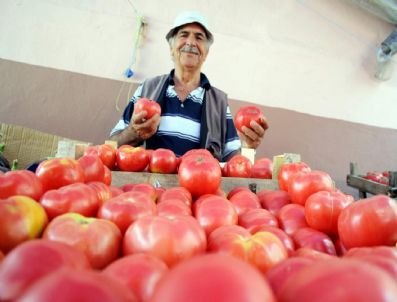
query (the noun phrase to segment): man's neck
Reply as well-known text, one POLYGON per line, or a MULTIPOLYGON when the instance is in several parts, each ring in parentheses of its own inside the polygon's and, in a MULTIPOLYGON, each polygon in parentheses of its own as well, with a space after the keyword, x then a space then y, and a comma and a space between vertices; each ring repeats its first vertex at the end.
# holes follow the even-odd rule
POLYGON ((192 87, 198 87, 200 82, 200 70, 195 71, 175 69, 174 78, 176 86, 177 85, 187 86, 192 87))

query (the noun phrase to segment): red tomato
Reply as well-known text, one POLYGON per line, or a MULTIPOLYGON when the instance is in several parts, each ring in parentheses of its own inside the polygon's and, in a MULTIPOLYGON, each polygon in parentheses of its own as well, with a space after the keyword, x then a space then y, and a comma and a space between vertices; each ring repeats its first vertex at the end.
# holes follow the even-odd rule
POLYGON ((146 98, 139 98, 134 105, 134 114, 137 114, 143 111, 146 111, 146 115, 145 118, 148 119, 152 118, 155 114, 161 115, 161 109, 160 105, 156 101, 146 98))
POLYGON ((368 255, 364 256, 363 254, 363 256, 355 257, 356 259, 360 259, 381 269, 387 273, 395 280, 397 280, 397 261, 389 258, 383 257, 376 255, 368 255))
POLYGON ((84 173, 83 169, 80 165, 77 160, 72 159, 68 158, 55 158, 53 159, 46 160, 40 163, 35 172, 38 177, 43 185, 44 192, 53 189, 57 189, 64 186, 74 183, 84 183, 84 173))
POLYGON ((295 244, 292 238, 288 235, 281 229, 277 227, 262 225, 263 226, 258 226, 253 228, 250 230, 252 234, 254 234, 258 232, 269 232, 277 236, 281 241, 284 245, 289 255, 291 255, 295 249, 295 244))
POLYGON ((312 228, 330 235, 337 235, 338 233, 337 224, 339 215, 342 210, 347 206, 352 203, 352 200, 346 195, 340 192, 320 191, 309 196, 305 204, 305 217, 308 225, 312 228))
POLYGON ((121 302, 137 302, 138 300, 130 290, 124 285, 110 277, 97 271, 89 270, 84 270, 77 272, 74 270, 64 268, 57 271, 41 279, 36 283, 27 289, 19 300, 22 302, 33 301, 48 302, 91 301, 112 302, 116 301, 121 302))
POLYGON ((89 269, 90 266, 86 257, 82 252, 66 244, 42 239, 30 240, 20 244, 9 253, 0 266, 0 301, 13 301, 27 288, 43 277, 59 269, 66 268, 70 268, 78 270, 89 269))
POLYGON ((130 191, 119 195, 106 201, 99 209, 98 214, 98 218, 106 219, 113 222, 120 230, 123 235, 129 226, 129 225, 135 221, 139 218, 149 215, 153 215, 157 214, 156 205, 154 202, 149 196, 139 192, 130 191))
POLYGON ((354 247, 384 245, 395 245, 397 241, 397 206, 396 201, 385 195, 375 195, 375 196, 357 201, 351 204, 342 210, 338 220, 338 232, 343 245, 348 249, 354 247))
POLYGON ((97 155, 84 155, 78 159, 78 161, 80 165, 83 169, 84 175, 84 181, 87 182, 95 181, 99 181, 103 182, 105 170, 104 165, 100 159, 97 155))
POLYGON ((306 211, 302 205, 294 204, 287 204, 278 211, 277 217, 279 221, 280 227, 282 229, 290 236, 299 228, 308 227, 305 217, 304 211, 306 211))
POLYGON ((259 208, 257 209, 251 209, 245 212, 239 216, 238 223, 241 227, 242 226, 251 232, 253 228, 260 226, 269 226, 278 227, 278 221, 276 217, 268 211, 264 209, 259 208))
POLYGON ((391 277, 380 269, 363 261, 336 258, 325 261, 317 261, 310 265, 303 268, 286 281, 278 296, 278 301, 282 302, 299 301, 312 302, 324 301, 322 302, 335 301, 347 302, 354 301, 377 301, 381 302, 392 301, 397 301, 397 284, 391 277))
POLYGON ((348 257, 361 259, 378 267, 384 270, 392 276, 397 281, 397 248, 389 246, 376 246, 374 247, 365 247, 353 248, 349 250, 345 253, 344 257, 348 257))
POLYGON ((290 256, 293 257, 302 257, 318 261, 328 260, 337 258, 336 256, 310 248, 311 247, 300 247, 293 251, 290 256))
POLYGON ((312 170, 311 169, 306 163, 302 162, 299 162, 295 163, 284 163, 280 168, 278 172, 278 181, 280 190, 288 191, 288 187, 289 181, 294 174, 298 172, 309 172, 312 170))
POLYGON ((151 156, 149 163, 149 171, 153 173, 157 173, 170 174, 176 173, 177 165, 177 158, 175 154, 172 150, 161 148, 154 150, 151 156))
POLYGON ((214 230, 219 227, 225 225, 233 225, 237 224, 238 218, 237 213, 233 205, 226 199, 219 196, 209 195, 202 199, 200 203, 195 210, 195 216, 197 220, 200 225, 208 235, 214 230))
POLYGON ((192 216, 192 212, 190 207, 185 203, 181 200, 177 199, 166 199, 161 202, 157 204, 157 210, 158 216, 166 216, 168 217, 181 215, 192 216))
POLYGON ((347 257, 357 257, 370 255, 374 255, 390 259, 397 261, 397 247, 387 246, 375 246, 373 247, 362 247, 352 248, 348 250, 344 256, 347 257))
POLYGON ((102 182, 107 185, 111 185, 112 181, 112 173, 110 169, 106 166, 104 166, 104 175, 103 180, 102 182))
POLYGON ((123 171, 135 172, 139 172, 143 171, 148 164, 149 163, 149 159, 148 155, 143 147, 133 147, 129 145, 122 145, 117 149, 116 156, 116 160, 118 168, 123 171))
POLYGON ((215 194, 220 186, 221 180, 221 170, 218 161, 212 158, 203 156, 196 155, 194 156, 190 156, 184 159, 181 163, 178 170, 178 178, 180 185, 188 190, 192 195, 195 198, 205 194, 215 194))
POLYGON ((305 247, 309 248, 325 253, 336 256, 336 252, 335 247, 331 239, 324 233, 307 227, 308 228, 301 228, 295 231, 292 235, 292 237, 295 243, 296 248, 300 248, 305 247))
POLYGON ((230 202, 235 206, 237 213, 239 216, 251 209, 257 209, 261 208, 259 201, 259 200, 256 194, 250 191, 242 191, 235 194, 230 198, 230 202))
POLYGON ((252 167, 251 176, 252 178, 271 179, 272 179, 272 175, 273 163, 271 159, 263 157, 256 160, 255 161, 252 167))
POLYGON ((107 185, 102 182, 97 182, 93 181, 95 182, 90 182, 86 184, 96 191, 97 198, 99 202, 99 206, 100 206, 109 199, 113 197, 113 194, 111 189, 110 186, 107 185))
POLYGON ((246 157, 242 155, 236 154, 238 155, 235 155, 226 163, 227 167, 226 169, 228 178, 229 177, 234 177, 249 178, 251 177, 252 165, 250 160, 246 157))
POLYGON ((257 195, 262 208, 266 209, 274 215, 278 215, 277 214, 282 207, 286 205, 291 203, 289 196, 287 192, 282 190, 263 190, 259 192, 258 191, 257 195))
POLYGON ((192 155, 197 156, 202 156, 206 157, 213 158, 215 159, 209 150, 205 149, 192 149, 188 151, 181 157, 181 161, 182 160, 192 155))
POLYGON ((271 287, 276 296, 280 294, 280 290, 286 281, 290 278, 297 272, 306 267, 312 264, 315 261, 312 259, 300 257, 292 257, 278 263, 269 269, 266 273, 266 279, 268 280, 271 287))
POLYGON ((192 257, 198 254, 204 253, 206 249, 206 237, 204 231, 193 217, 189 216, 161 217, 163 216, 146 216, 138 219, 128 228, 124 236, 123 249, 124 255, 142 252, 156 256, 165 262, 168 266, 172 266, 182 261, 192 257))
POLYGON ((42 206, 34 200, 29 197, 23 196, 14 196, 7 199, 0 200, 0 248, 2 252, 7 253, 19 244, 25 241, 40 237, 47 224, 48 220, 46 213, 42 206))
POLYGON ((234 117, 234 122, 237 129, 241 132, 243 132, 242 127, 244 126, 248 128, 252 129, 250 125, 251 121, 254 121, 266 129, 268 127, 267 126, 262 118, 263 114, 262 110, 259 107, 251 105, 253 106, 245 106, 240 108, 236 113, 234 117))
POLYGON ((248 187, 242 186, 236 186, 238 187, 234 187, 227 195, 227 199, 229 199, 230 200, 233 195, 241 191, 247 191, 252 192, 248 187))
POLYGON ((259 232, 252 235, 248 232, 245 236, 239 232, 235 232, 232 230, 229 232, 225 232, 220 236, 210 235, 208 241, 208 251, 213 252, 231 255, 237 257, 250 263, 264 273, 271 267, 287 258, 288 254, 282 242, 274 234, 267 232, 259 232))
POLYGON ((125 192, 139 192, 143 193, 153 200, 154 201, 158 200, 157 199, 157 192, 153 185, 152 185, 148 183, 139 183, 137 184, 127 184, 122 186, 122 190, 125 192))
POLYGON ((125 192, 120 188, 115 186, 110 185, 112 186, 109 186, 110 189, 112 193, 112 197, 115 197, 125 192))
POLYGON ((0 175, 0 199, 4 199, 12 196, 19 195, 26 196, 38 201, 43 193, 43 186, 41 182, 37 176, 32 172, 28 170, 18 170, 16 171, 10 171, 0 175))
POLYGON ((113 169, 115 165, 116 161, 116 149, 111 145, 105 144, 101 144, 103 145, 88 146, 85 151, 84 154, 85 155, 91 154, 99 156, 104 165, 110 169, 113 169))
POLYGON ((288 186, 288 193, 291 199, 292 203, 300 204, 304 206, 306 201, 309 196, 317 192, 322 191, 334 191, 334 184, 330 176, 326 173, 322 171, 312 171, 310 172, 300 172, 295 174, 290 180, 288 186))
POLYGON ((134 254, 132 255, 125 256, 113 262, 103 270, 103 274, 107 275, 127 286, 135 295, 139 301, 149 301, 155 291, 158 283, 164 275, 168 272, 168 268, 166 264, 158 258, 154 256, 146 254, 134 254))
POLYGON ((88 218, 76 213, 67 213, 54 218, 49 224, 45 230, 42 238, 54 241, 66 243, 85 253, 91 265, 94 269, 102 269, 117 258, 119 255, 122 236, 120 231, 116 225, 112 222, 104 219, 94 218, 88 218))
POLYGON ((40 202, 47 214, 49 219, 51 220, 55 217, 65 213, 74 212, 90 217, 95 217, 100 204, 97 193, 93 188, 86 184, 80 183, 77 183, 68 185, 56 190, 49 190, 41 197, 40 202))
POLYGON ((155 292, 153 297, 152 302, 180 302, 225 301, 276 302, 271 290, 265 279, 256 269, 237 258, 225 255, 211 254, 205 254, 185 261, 173 269, 163 278, 155 292))
POLYGON ((214 242, 219 241, 219 238, 221 238, 226 234, 230 233, 242 235, 240 236, 244 237, 248 237, 252 234, 246 229, 238 225, 224 225, 217 228, 212 232, 209 234, 208 238, 208 242, 214 242))
POLYGON ((160 203, 164 200, 171 199, 177 199, 182 201, 190 208, 192 204, 192 196, 190 192, 187 189, 183 187, 172 187, 165 190, 160 197, 158 203, 160 203))

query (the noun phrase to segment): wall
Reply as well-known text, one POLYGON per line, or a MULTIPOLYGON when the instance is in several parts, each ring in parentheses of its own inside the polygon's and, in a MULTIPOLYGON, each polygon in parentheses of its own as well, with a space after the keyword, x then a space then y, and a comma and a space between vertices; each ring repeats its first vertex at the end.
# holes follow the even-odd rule
POLYGON ((26 1, 3 0, 0 4, 0 70, 2 77, 0 84, 0 121, 18 124, 64 136, 98 143, 103 141, 121 113, 116 108, 116 102, 122 110, 128 97, 128 88, 133 88, 145 77, 166 72, 172 67, 164 37, 178 11, 189 9, 201 10, 208 18, 216 39, 204 68, 212 83, 228 92, 234 111, 246 101, 262 105, 271 124, 264 144, 258 151, 258 156, 271 156, 285 152, 301 153, 303 159, 315 168, 329 172, 344 189, 349 161, 357 161, 362 171, 396 169, 397 133, 396 106, 397 74, 388 81, 380 82, 374 78, 376 48, 394 27, 343 0, 326 1, 270 0, 253 0, 248 2, 232 0, 204 1, 170 0, 166 5, 153 0, 138 1, 48 0, 26 1), (148 25, 134 66, 135 76, 127 81, 122 74, 132 61, 137 13, 143 14, 148 25))

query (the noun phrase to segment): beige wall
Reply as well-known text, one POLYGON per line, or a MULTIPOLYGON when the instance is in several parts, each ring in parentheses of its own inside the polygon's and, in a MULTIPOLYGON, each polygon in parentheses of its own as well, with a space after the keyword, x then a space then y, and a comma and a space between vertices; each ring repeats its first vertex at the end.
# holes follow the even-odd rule
MULTIPOLYGON (((170 28, 176 15, 183 10, 199 10, 208 18, 215 40, 203 69, 213 85, 227 91, 231 98, 248 101, 266 106, 288 109, 317 116, 333 118, 386 128, 397 129, 397 122, 393 108, 397 108, 396 102, 397 88, 397 70, 389 81, 381 82, 374 78, 376 63, 376 49, 395 27, 344 0, 246 0, 178 0, 160 1, 156 0, 122 1, 91 0, 79 1, 44 0, 27 1, 1 0, 0 5, 0 58, 119 81, 125 80, 122 73, 132 62, 137 17, 140 13, 147 22, 144 38, 136 55, 136 64, 132 67, 136 73, 132 80, 138 82, 145 78, 168 72, 172 65, 165 35, 170 28)), ((109 95, 109 100, 117 97, 117 88, 113 95, 109 95)), ((66 88, 70 85, 67 80, 62 83, 66 88)), ((96 98, 96 94, 84 97, 96 98)))
MULTIPOLYGON (((110 130, 118 120, 127 101, 128 83, 123 87, 122 82, 53 69, 24 64, 0 59, 0 73, 2 77, 0 84, 0 122, 15 124, 58 135, 99 144, 106 140, 110 130), (119 103, 121 112, 116 111, 116 97, 121 92, 119 103)), ((280 108, 261 106, 269 120, 270 127, 266 134, 265 141, 258 150, 257 157, 271 157, 287 152, 301 154, 302 160, 306 162, 314 169, 326 171, 332 176, 339 188, 355 195, 356 191, 346 186, 345 178, 349 171, 349 163, 353 161, 357 162, 362 172, 374 170, 397 170, 397 130, 376 127, 329 118, 324 118, 280 108)), ((231 99, 230 104, 233 112, 247 103, 231 99)), ((133 85, 132 92, 137 85, 133 85)))

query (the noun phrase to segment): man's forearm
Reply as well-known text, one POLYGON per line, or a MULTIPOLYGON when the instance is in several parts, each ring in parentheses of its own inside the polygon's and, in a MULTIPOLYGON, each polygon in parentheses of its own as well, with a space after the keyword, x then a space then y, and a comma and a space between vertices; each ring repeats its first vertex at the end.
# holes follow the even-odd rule
POLYGON ((142 140, 139 136, 134 130, 130 128, 127 128, 114 134, 109 138, 112 140, 117 141, 118 145, 118 146, 125 145, 130 145, 135 146, 141 143, 143 141, 142 140))

